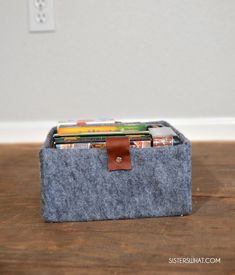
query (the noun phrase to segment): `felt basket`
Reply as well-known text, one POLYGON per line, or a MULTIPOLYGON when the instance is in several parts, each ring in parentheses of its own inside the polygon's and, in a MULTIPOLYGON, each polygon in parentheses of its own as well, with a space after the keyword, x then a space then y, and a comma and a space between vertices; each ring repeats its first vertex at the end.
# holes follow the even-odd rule
POLYGON ((182 143, 175 146, 154 147, 141 149, 137 148, 130 148, 130 155, 133 169, 129 170, 108 171, 107 166, 107 153, 105 149, 81 149, 77 148, 60 150, 53 147, 53 135, 56 131, 56 127, 51 129, 39 153, 40 159, 41 189, 41 203, 42 215, 45 221, 52 222, 79 221, 137 218, 150 217, 187 215, 191 213, 192 209, 191 180, 191 143, 187 138, 167 122, 163 121, 156 121, 173 129, 178 135, 182 143))

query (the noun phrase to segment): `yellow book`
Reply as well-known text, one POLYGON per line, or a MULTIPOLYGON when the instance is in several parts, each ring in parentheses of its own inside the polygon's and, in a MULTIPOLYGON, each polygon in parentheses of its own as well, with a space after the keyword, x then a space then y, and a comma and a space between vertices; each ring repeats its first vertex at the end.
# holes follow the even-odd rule
POLYGON ((104 132, 126 131, 142 131, 146 130, 146 125, 142 124, 120 124, 118 125, 98 125, 75 127, 58 127, 57 132, 60 135, 66 134, 70 134, 75 133, 73 134, 85 133, 104 132))
POLYGON ((58 128, 57 130, 58 134, 63 135, 61 134, 77 133, 81 133, 98 132, 108 132, 117 131, 118 129, 118 127, 116 126, 107 126, 103 125, 105 126, 96 126, 88 127, 84 126, 80 127, 70 127, 58 128))

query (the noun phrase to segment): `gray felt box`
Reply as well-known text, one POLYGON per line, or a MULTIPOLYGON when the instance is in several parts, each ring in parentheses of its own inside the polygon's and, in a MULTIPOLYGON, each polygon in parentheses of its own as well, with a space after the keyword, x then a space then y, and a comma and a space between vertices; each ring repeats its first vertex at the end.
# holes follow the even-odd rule
POLYGON ((132 166, 131 170, 108 171, 107 166, 107 153, 105 149, 64 149, 62 150, 53 148, 53 135, 56 131, 56 128, 52 128, 47 137, 47 138, 40 151, 41 179, 41 198, 42 214, 45 220, 51 222, 78 221, 134 218, 149 217, 186 215, 191 213, 192 209, 191 182, 191 144, 189 140, 168 123, 163 121, 158 121, 166 126, 170 126, 180 137, 182 144, 174 146, 156 147, 140 149, 136 148, 130 148, 132 166))

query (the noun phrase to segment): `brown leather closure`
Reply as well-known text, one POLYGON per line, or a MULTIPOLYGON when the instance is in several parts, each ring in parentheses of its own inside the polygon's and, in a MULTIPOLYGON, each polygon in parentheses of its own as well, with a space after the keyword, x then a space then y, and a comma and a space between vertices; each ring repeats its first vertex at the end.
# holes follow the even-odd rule
POLYGON ((108 155, 108 167, 109 171, 118 170, 129 170, 132 168, 130 154, 129 148, 130 146, 130 141, 128 137, 110 137, 106 138, 106 147, 108 155))

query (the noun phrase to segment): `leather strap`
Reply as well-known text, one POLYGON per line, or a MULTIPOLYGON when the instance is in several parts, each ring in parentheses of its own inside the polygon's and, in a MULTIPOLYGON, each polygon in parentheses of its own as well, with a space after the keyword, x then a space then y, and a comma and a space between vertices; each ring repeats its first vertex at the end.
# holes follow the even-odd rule
POLYGON ((130 154, 129 148, 130 146, 130 141, 128 137, 110 137, 106 138, 106 146, 108 157, 108 167, 109 171, 118 170, 129 170, 132 168, 130 154))

